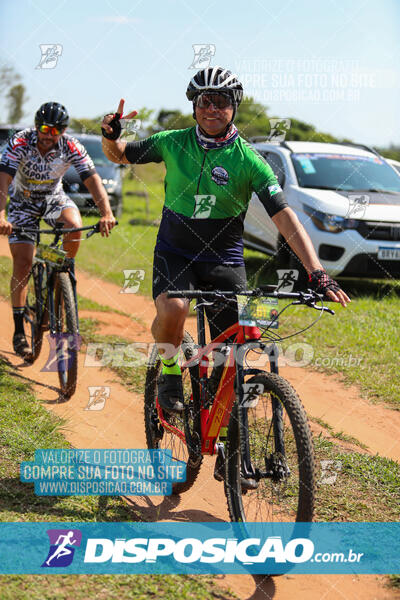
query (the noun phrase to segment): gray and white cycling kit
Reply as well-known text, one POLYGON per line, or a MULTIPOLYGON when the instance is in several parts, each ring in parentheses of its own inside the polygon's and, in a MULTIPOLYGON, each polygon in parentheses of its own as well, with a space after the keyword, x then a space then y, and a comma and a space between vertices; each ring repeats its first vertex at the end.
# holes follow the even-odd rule
MULTIPOLYGON (((62 186, 62 177, 72 164, 83 181, 96 172, 93 162, 82 144, 75 138, 67 134, 63 134, 54 148, 42 156, 37 147, 37 129, 31 128, 16 133, 9 141, 3 152, 0 164, 0 171, 8 173, 13 179, 10 189, 10 202, 8 212, 8 220, 16 227, 37 228, 41 217, 52 227, 64 209, 72 207, 77 208, 75 204, 65 193, 62 186)), ((9 238, 9 243, 19 243, 23 242, 34 243, 35 236, 27 234, 13 233, 9 238)))

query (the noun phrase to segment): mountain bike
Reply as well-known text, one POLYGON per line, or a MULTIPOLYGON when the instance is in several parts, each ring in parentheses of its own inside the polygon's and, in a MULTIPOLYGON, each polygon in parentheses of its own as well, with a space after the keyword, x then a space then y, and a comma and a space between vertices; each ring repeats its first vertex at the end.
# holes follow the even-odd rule
POLYGON ((279 375, 277 342, 292 336, 279 336, 276 329, 280 315, 290 306, 299 305, 320 311, 319 317, 301 331, 305 331, 317 322, 324 312, 335 313, 323 304, 322 297, 312 291, 287 293, 278 291, 275 286, 265 286, 254 290, 242 292, 238 297, 234 292, 216 291, 175 291, 167 293, 169 297, 196 299, 198 345, 187 332, 181 345, 182 361, 181 366, 184 391, 184 412, 180 415, 170 415, 162 410, 157 401, 157 379, 161 370, 156 344, 151 355, 147 371, 145 391, 145 427, 148 448, 170 449, 175 460, 186 462, 186 481, 173 484, 173 493, 181 493, 189 489, 197 478, 204 455, 217 455, 215 478, 223 480, 230 518, 234 522, 312 521, 314 507, 315 469, 312 436, 305 411, 295 391, 288 381, 279 375), (239 320, 207 345, 205 333, 205 309, 208 304, 221 302, 225 304, 233 302, 241 306, 239 320), (270 370, 266 372, 249 364, 252 356, 260 360, 263 354, 270 370), (262 302, 277 302, 279 300, 289 301, 279 312, 270 304, 262 307, 262 302), (211 370, 211 356, 219 357, 211 370))
MULTIPOLYGON (((24 314, 29 350, 23 359, 29 363, 33 363, 39 356, 42 345, 43 335, 46 330, 50 330, 50 357, 55 361, 58 374, 62 399, 69 399, 75 392, 76 388, 78 364, 78 353, 80 344, 78 312, 74 260, 67 257, 65 252, 61 247, 61 240, 64 233, 88 231, 86 238, 100 231, 99 224, 80 228, 63 229, 63 224, 61 223, 50 229, 13 228, 13 231, 26 234, 34 234, 36 238, 36 250, 28 280, 24 314), (47 244, 40 242, 40 234, 51 234, 55 237, 52 242, 47 244)), ((46 366, 50 370, 49 362, 46 366)))

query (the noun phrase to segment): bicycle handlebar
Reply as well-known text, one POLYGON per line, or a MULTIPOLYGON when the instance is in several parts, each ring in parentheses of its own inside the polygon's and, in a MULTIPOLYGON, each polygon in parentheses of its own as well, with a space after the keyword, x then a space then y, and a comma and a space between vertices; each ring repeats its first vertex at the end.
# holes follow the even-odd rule
MULTIPOLYGON (((256 288, 252 290, 235 291, 229 290, 229 291, 185 290, 180 290, 167 292, 168 297, 185 297, 189 299, 200 298, 213 300, 223 299, 224 297, 231 298, 241 295, 251 297, 269 297, 282 299, 283 298, 287 298, 298 299, 302 298, 309 299, 322 299, 322 296, 311 291, 309 292, 287 292, 271 291, 261 288, 256 288)), ((270 288, 275 288, 278 286, 267 286, 270 288)))
POLYGON ((267 297, 279 299, 292 299, 296 301, 292 304, 303 304, 320 311, 325 311, 335 315, 334 311, 324 306, 319 307, 315 306, 315 302, 319 302, 323 301, 323 296, 311 290, 304 292, 284 292, 276 291, 277 286, 268 285, 250 290, 235 292, 231 290, 227 291, 213 291, 191 290, 180 290, 167 292, 167 298, 176 298, 199 299, 215 301, 234 298, 238 295, 253 297, 267 297))
MULTIPOLYGON (((81 231, 92 231, 85 237, 89 237, 94 234, 100 232, 100 227, 99 222, 94 225, 90 226, 86 226, 81 228, 69 228, 63 229, 61 223, 57 226, 51 229, 38 229, 19 227, 13 227, 13 232, 20 233, 28 233, 51 234, 60 234, 76 232, 81 231)), ((116 225, 118 225, 118 221, 116 221, 116 225)))

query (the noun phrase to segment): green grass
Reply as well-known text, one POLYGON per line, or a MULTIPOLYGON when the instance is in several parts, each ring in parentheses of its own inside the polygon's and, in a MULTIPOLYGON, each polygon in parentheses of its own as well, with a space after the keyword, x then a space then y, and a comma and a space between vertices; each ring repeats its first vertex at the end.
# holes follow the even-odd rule
POLYGON ((400 466, 395 461, 377 456, 372 456, 352 451, 344 452, 322 434, 313 438, 314 442, 317 464, 319 472, 316 501, 316 521, 384 521, 397 522, 400 518, 400 466), (334 462, 328 474, 334 473, 337 462, 341 463, 341 470, 337 471, 336 481, 332 484, 321 483, 321 460, 329 460, 334 462))
POLYGON ((113 597, 123 600, 145 600, 163 598, 167 600, 206 600, 210 599, 221 600, 227 600, 238 598, 236 595, 218 587, 210 576, 174 576, 156 575, 152 576, 114 575, 85 575, 15 576, 3 576, 5 587, 1 591, 1 600, 71 600, 86 600, 91 597, 100 600, 108 600, 113 597))
MULTIPOLYGON (((48 412, 34 396, 28 382, 13 371, 4 359, 0 359, 0 518, 1 522, 42 522, 65 521, 89 522, 102 521, 118 522, 144 520, 143 515, 129 507, 120 497, 101 498, 93 497, 48 497, 35 495, 32 484, 21 483, 19 479, 19 466, 22 461, 33 460, 35 448, 65 448, 69 446, 62 434, 64 423, 52 413, 48 412)), ((3 600, 40 600, 44 598, 58 600, 97 598, 107 600, 113 597, 130 600, 164 597, 171 600, 178 598, 206 600, 210 598, 230 599, 236 596, 218 587, 211 576, 172 576, 108 575, 62 576, 2 575, 0 579, 0 595, 3 600)))
POLYGON ((10 298, 10 280, 12 269, 12 263, 10 257, 0 256, 0 295, 6 298, 10 298))
POLYGON ((308 419, 313 422, 317 423, 329 432, 330 436, 343 441, 350 443, 359 447, 367 451, 368 446, 356 439, 356 438, 341 431, 337 433, 332 426, 328 423, 321 419, 316 417, 312 417, 308 416, 308 419))
POLYGON ((124 312, 113 308, 113 309, 106 305, 100 304, 93 300, 82 296, 78 294, 78 303, 79 309, 83 310, 101 312, 108 312, 112 311, 112 312, 126 316, 130 316, 124 312))
MULTIPOLYGON (((394 293, 379 300, 369 297, 355 298, 346 310, 338 305, 334 305, 335 317, 325 314, 313 328, 290 341, 286 342, 285 346, 294 341, 304 342, 310 345, 313 356, 310 366, 319 371, 338 375, 347 384, 357 384, 361 389, 361 393, 373 401, 383 401, 400 411, 400 389, 398 385, 398 363, 400 355, 400 338, 398 334, 398 316, 400 312, 400 300, 394 293)), ((281 335, 301 328, 311 323, 317 313, 305 308, 296 308, 282 317, 281 335)))
MULTIPOLYGON (((140 294, 151 295, 153 254, 158 228, 153 225, 130 225, 131 220, 138 222, 154 221, 160 219, 164 200, 163 169, 161 165, 149 164, 135 166, 136 178, 132 180, 127 175, 124 180, 124 209, 122 217, 118 218, 119 224, 108 239, 97 235, 82 243, 77 259, 77 266, 94 275, 105 279, 122 287, 124 282, 123 269, 140 269, 145 271, 145 276, 139 290, 140 294), (144 198, 127 194, 134 191, 142 192, 147 190, 149 212, 146 211, 146 203, 144 198), (147 183, 150 179, 151 185, 147 183)), ((85 217, 85 225, 95 223, 98 217, 85 217)))
MULTIPOLYGON (((112 369, 122 380, 130 392, 143 393, 145 383, 146 369, 146 365, 138 365, 133 368, 130 366, 115 366, 111 363, 106 367, 112 369)), ((96 333, 98 327, 99 321, 90 318, 80 319, 80 332, 82 337, 82 341, 85 345, 89 342, 95 343, 116 344, 130 344, 131 342, 120 336, 108 335, 100 335, 96 333)), ((137 358, 143 358, 142 354, 138 353, 137 358)), ((135 356, 131 355, 130 358, 131 361, 135 356)))

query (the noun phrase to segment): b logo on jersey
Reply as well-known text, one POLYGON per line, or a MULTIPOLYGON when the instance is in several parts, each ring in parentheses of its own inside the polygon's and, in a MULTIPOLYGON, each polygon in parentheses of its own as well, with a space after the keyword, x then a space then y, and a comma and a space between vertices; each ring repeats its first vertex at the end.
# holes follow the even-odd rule
POLYGON ((229 179, 229 175, 225 168, 224 168, 220 166, 217 166, 212 169, 211 174, 212 180, 219 185, 225 185, 228 183, 229 179))

